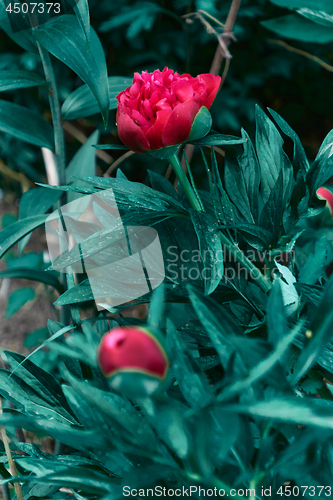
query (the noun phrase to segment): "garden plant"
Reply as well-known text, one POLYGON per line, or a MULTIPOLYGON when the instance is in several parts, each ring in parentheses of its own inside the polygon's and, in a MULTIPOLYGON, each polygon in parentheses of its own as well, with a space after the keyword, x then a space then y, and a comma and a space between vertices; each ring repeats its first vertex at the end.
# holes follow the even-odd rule
MULTIPOLYGON (((318 78, 304 84, 319 89, 318 77, 333 69, 323 52, 333 40, 333 9, 329 0, 158 1, 154 2, 74 0, 54 2, 16 2, 0 1, 1 48, 0 61, 0 179, 3 193, 11 192, 18 201, 18 216, 2 215, 0 237, 1 279, 31 281, 8 295, 6 310, 7 321, 15 321, 15 313, 24 306, 26 315, 39 315, 33 304, 36 281, 49 299, 52 315, 43 328, 29 333, 24 344, 32 350, 28 355, 0 349, 0 482, 4 499, 115 500, 123 498, 192 497, 273 498, 327 498, 333 495, 333 289, 332 279, 333 133, 320 126, 321 143, 315 152, 302 142, 285 117, 279 99, 269 101, 269 91, 258 101, 245 47, 239 55, 244 71, 244 106, 238 106, 234 93, 237 77, 237 39, 250 33, 258 48, 273 33, 283 38, 265 43, 279 51, 282 69, 292 57, 302 69, 310 64, 318 78), (37 253, 28 249, 35 234, 39 239, 37 253), (294 48, 284 38, 311 44, 294 48)), ((275 70, 273 66, 260 76, 266 87, 275 70)), ((327 122, 333 127, 329 95, 326 102, 327 122)), ((315 105, 309 103, 308 116, 316 116, 315 105)))

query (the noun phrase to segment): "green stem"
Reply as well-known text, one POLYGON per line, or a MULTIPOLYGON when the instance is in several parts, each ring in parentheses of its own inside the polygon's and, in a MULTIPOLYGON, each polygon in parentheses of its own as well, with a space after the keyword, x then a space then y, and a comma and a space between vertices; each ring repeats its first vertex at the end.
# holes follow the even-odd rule
POLYGON ((43 67, 46 81, 50 84, 49 95, 49 100, 53 126, 54 130, 55 152, 55 157, 57 169, 59 185, 62 185, 66 183, 65 171, 66 163, 65 152, 66 154, 64 131, 61 122, 61 109, 58 95, 58 91, 53 68, 49 53, 36 41, 43 67))
MULTIPOLYGON (((264 293, 267 293, 271 288, 271 284, 269 281, 260 271, 242 252, 236 245, 234 245, 221 231, 220 236, 222 242, 239 263, 241 263, 250 274, 251 278, 255 281, 264 293)), ((180 183, 183 188, 189 202, 194 210, 198 211, 202 211, 201 202, 198 198, 193 189, 185 173, 177 155, 175 154, 169 158, 169 160, 180 183)))
POLYGON ((180 183, 183 188, 189 202, 194 210, 198 211, 202 211, 201 204, 196 195, 184 171, 177 154, 175 154, 169 158, 169 160, 178 179, 180 183))
MULTIPOLYGON (((57 170, 58 184, 62 185, 66 184, 66 151, 64 131, 61 122, 61 111, 56 80, 50 56, 47 50, 36 41, 37 46, 43 67, 46 81, 50 84, 49 95, 49 101, 54 132, 55 152, 55 162, 57 170)), ((65 325, 69 323, 69 309, 65 306, 61 306, 60 311, 60 322, 65 325)), ((65 273, 61 273, 60 280, 65 290, 67 289, 66 275, 65 273)), ((62 204, 66 203, 66 194, 64 193, 62 204)), ((36 26, 34 29, 38 29, 36 26)))

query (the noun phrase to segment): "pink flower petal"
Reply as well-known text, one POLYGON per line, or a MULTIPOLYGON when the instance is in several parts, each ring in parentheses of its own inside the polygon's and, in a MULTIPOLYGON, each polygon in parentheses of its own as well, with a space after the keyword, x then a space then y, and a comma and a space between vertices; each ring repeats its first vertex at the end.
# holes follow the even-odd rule
POLYGON ((179 144, 185 141, 189 136, 194 119, 200 108, 196 102, 192 101, 187 101, 187 102, 179 104, 175 107, 168 118, 161 136, 163 146, 167 147, 167 146, 179 144))
POLYGON ((193 88, 191 84, 191 83, 183 79, 182 80, 174 81, 171 85, 171 89, 178 101, 182 103, 189 100, 193 98, 193 93, 194 95, 193 88))
POLYGON ((205 82, 207 90, 207 97, 202 104, 202 106, 204 106, 208 109, 210 108, 218 91, 221 80, 221 77, 219 76, 214 75, 210 74, 204 74, 200 75, 197 75, 205 82))
POLYGON ((148 150, 151 149, 148 141, 145 137, 141 128, 131 119, 127 113, 121 112, 118 107, 117 116, 117 123, 119 138, 127 147, 133 151, 140 153, 144 153, 148 150))

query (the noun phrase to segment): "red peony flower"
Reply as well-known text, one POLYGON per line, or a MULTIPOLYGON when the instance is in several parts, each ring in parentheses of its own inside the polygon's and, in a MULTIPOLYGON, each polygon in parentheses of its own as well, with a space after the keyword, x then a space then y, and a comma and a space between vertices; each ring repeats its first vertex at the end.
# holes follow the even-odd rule
POLYGON ((318 197, 327 201, 327 203, 333 218, 333 192, 328 189, 324 187, 320 187, 317 191, 317 193, 318 197))
POLYGON ((142 373, 162 380, 165 378, 168 370, 168 362, 166 354, 163 348, 156 338, 146 329, 139 327, 121 327, 113 329, 103 336, 98 353, 98 361, 102 371, 105 376, 110 377, 120 373, 142 373))
POLYGON ((127 88, 118 95, 117 123, 119 136, 123 143, 133 151, 140 153, 182 143, 188 139, 195 118, 201 107, 210 108, 218 90, 221 78, 212 74, 201 74, 194 78, 188 74, 180 75, 167 67, 162 72, 156 69, 152 74, 146 71, 141 74, 135 73, 132 86, 127 88))

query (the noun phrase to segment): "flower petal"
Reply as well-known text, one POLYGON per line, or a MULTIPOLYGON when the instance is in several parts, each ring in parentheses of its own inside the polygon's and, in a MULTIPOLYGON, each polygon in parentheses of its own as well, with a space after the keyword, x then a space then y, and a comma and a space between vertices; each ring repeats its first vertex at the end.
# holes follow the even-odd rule
POLYGON ((194 119, 200 108, 196 102, 192 101, 187 101, 187 102, 179 104, 175 107, 169 116, 161 136, 163 146, 165 147, 177 144, 180 144, 186 140, 189 136, 194 119))
POLYGON ((172 112, 170 108, 166 109, 167 110, 162 109, 156 113, 156 120, 154 124, 146 131, 145 136, 150 145, 151 150, 159 149, 163 147, 163 143, 161 137, 167 121, 169 117, 172 112))
POLYGON ((220 86, 221 78, 222 77, 211 74, 202 74, 197 76, 199 77, 205 82, 207 89, 207 96, 205 100, 201 104, 201 105, 206 107, 208 110, 212 104, 220 86))
POLYGON ((140 126, 135 123, 128 115, 128 113, 120 112, 118 107, 117 116, 117 124, 119 137, 122 142, 130 149, 135 152, 140 153, 144 153, 150 149, 150 145, 148 141, 145 137, 140 126))

